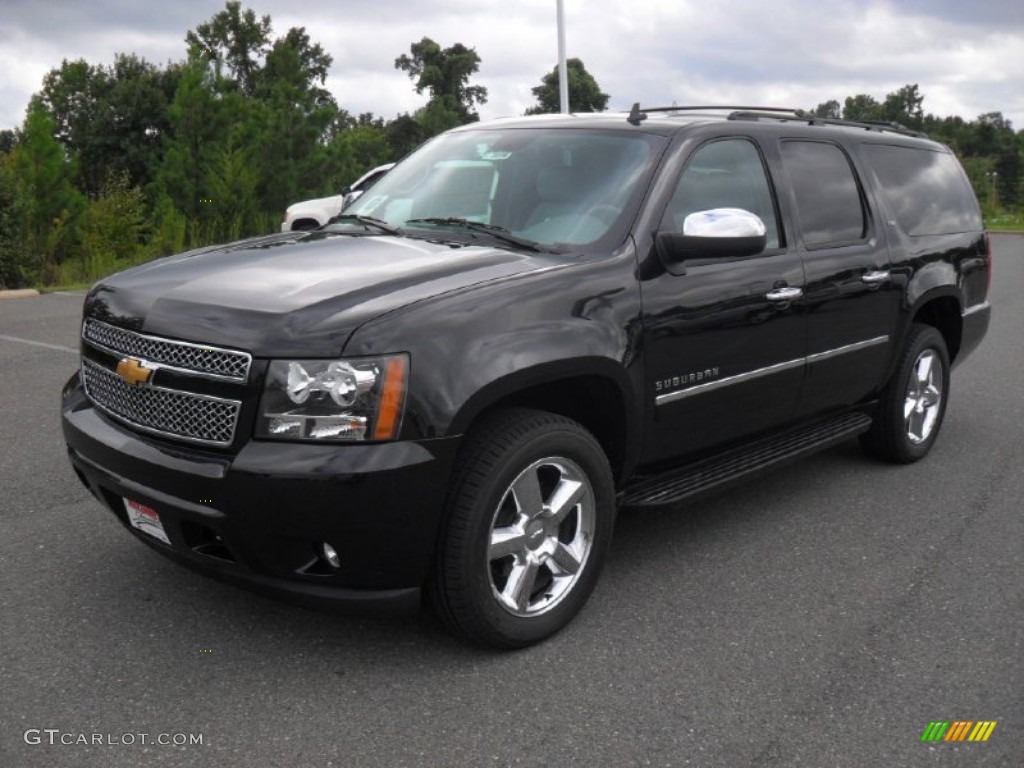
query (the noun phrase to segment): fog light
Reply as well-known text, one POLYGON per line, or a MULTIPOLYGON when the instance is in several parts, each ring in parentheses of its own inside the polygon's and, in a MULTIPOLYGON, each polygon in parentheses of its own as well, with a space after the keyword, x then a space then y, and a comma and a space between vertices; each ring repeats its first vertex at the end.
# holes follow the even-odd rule
POLYGON ((332 568, 339 569, 340 567, 340 559, 335 549, 328 543, 324 542, 322 545, 322 549, 323 557, 332 568))

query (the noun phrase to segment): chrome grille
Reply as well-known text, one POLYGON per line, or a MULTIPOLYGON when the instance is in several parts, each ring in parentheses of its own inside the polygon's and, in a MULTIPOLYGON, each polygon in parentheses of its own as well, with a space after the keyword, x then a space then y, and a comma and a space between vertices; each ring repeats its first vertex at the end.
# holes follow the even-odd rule
POLYGON ((232 380, 244 383, 247 379, 251 363, 251 356, 244 352, 211 347, 203 345, 160 338, 118 328, 99 321, 90 319, 85 322, 82 335, 86 342, 117 355, 126 355, 209 378, 232 380))
POLYGON ((151 386, 135 386, 128 384, 115 373, 87 359, 82 359, 82 378, 86 394, 94 404, 114 416, 140 429, 175 438, 218 445, 229 445, 233 438, 241 406, 240 402, 191 393, 182 392, 151 386))

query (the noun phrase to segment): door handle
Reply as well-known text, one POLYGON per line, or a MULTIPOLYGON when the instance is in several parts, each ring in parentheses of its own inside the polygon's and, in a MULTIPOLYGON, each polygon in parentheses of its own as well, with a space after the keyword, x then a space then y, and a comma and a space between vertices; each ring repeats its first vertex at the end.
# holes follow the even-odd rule
POLYGON ((765 298, 771 301, 790 301, 799 298, 803 295, 803 290, 799 287, 781 287, 772 290, 765 294, 765 298))
POLYGON ((863 274, 861 279, 865 284, 872 285, 879 285, 886 282, 890 279, 890 275, 889 271, 871 271, 863 274))

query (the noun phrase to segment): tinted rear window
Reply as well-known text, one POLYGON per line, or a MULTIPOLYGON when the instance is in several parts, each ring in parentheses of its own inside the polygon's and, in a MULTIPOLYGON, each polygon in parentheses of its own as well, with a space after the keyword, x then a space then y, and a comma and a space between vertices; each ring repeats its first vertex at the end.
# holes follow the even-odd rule
POLYGON ((810 248, 860 241, 865 236, 866 222, 858 183, 848 159, 838 146, 828 143, 791 140, 782 143, 783 158, 791 179, 805 245, 810 248))
POLYGON ((901 230, 912 236, 945 234, 982 230, 980 212, 969 184, 953 155, 932 150, 891 145, 865 144, 864 150, 867 160, 881 184, 884 197, 901 230))

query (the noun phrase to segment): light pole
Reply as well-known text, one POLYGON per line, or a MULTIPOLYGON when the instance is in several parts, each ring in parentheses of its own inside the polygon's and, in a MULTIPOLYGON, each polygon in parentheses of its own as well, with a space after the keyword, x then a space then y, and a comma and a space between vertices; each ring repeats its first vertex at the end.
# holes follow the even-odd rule
POLYGON ((996 185, 998 174, 996 171, 991 171, 986 173, 986 177, 991 181, 991 191, 990 198, 993 214, 997 211, 998 207, 997 187, 996 185))
POLYGON ((563 0, 557 0, 558 51, 559 61, 559 76, 560 110, 563 114, 569 112, 569 99, 566 54, 565 29, 564 18, 564 5, 563 0))

